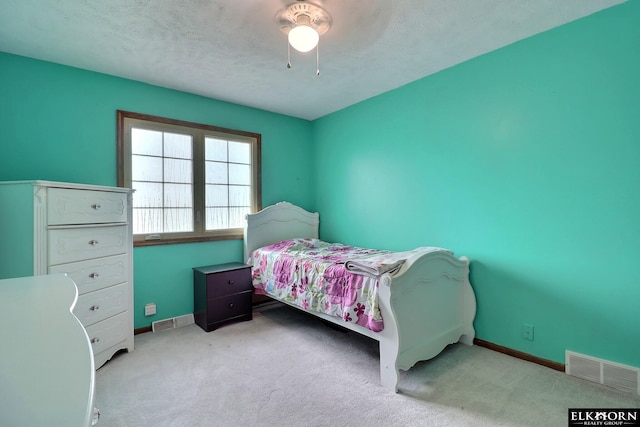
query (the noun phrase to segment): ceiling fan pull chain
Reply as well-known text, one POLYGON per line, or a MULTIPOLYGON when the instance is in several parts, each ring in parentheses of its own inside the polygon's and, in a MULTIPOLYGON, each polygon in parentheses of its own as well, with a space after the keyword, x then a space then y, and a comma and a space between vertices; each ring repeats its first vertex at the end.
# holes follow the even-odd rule
POLYGON ((287 48, 288 53, 288 57, 287 68, 291 69, 291 60, 290 49, 290 45, 288 41, 287 42, 288 50, 287 48))
POLYGON ((320 75, 319 62, 319 42, 316 46, 316 75, 318 76, 320 75))

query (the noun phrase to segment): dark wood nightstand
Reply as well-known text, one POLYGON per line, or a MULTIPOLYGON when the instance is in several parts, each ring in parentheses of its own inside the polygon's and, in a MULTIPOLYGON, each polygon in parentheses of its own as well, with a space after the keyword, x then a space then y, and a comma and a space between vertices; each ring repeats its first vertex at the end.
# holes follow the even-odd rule
POLYGON ((194 317, 195 323, 208 332, 216 329, 228 323, 252 319, 252 297, 253 289, 251 277, 251 266, 240 263, 228 263, 194 268, 194 317))

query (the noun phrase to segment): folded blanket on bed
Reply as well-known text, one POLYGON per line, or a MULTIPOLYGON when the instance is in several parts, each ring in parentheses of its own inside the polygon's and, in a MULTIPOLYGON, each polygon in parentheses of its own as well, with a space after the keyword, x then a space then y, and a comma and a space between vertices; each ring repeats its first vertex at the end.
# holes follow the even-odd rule
POLYGON ((439 251, 452 252, 442 248, 436 247, 420 247, 409 251, 384 253, 367 256, 356 259, 349 260, 345 262, 345 269, 351 273, 365 275, 377 278, 386 273, 394 276, 399 273, 405 262, 416 255, 421 255, 428 252, 439 251))
POLYGON ((378 277, 386 273, 394 275, 400 270, 405 261, 405 259, 390 263, 381 263, 375 260, 351 260, 345 262, 345 269, 354 274, 366 275, 373 277, 378 277))

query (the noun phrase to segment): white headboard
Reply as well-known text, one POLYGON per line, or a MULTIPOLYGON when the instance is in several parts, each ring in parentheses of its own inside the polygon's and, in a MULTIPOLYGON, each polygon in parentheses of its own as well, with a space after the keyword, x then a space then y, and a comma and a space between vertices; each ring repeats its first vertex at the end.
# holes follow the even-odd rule
POLYGON ((319 218, 319 214, 309 212, 299 207, 287 202, 279 202, 260 211, 254 214, 247 214, 244 229, 244 263, 248 260, 249 255, 256 249, 274 243, 293 238, 318 238, 319 218))

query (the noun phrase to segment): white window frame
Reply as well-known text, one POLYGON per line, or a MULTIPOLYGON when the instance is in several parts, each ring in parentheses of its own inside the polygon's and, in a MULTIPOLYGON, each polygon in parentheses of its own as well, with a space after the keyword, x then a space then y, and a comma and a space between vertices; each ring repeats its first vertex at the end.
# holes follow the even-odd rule
MULTIPOLYGON (((256 133, 229 129, 208 125, 118 110, 117 115, 117 164, 118 186, 132 189, 132 162, 131 129, 135 127, 166 132, 172 132, 191 135, 193 139, 193 228, 193 232, 138 234, 134 234, 134 246, 142 246, 175 243, 181 243, 216 240, 243 239, 243 227, 212 230, 205 230, 205 137, 210 137, 249 144, 251 148, 251 214, 261 210, 261 135, 256 133)), ((135 191, 133 196, 135 201, 135 191)))

